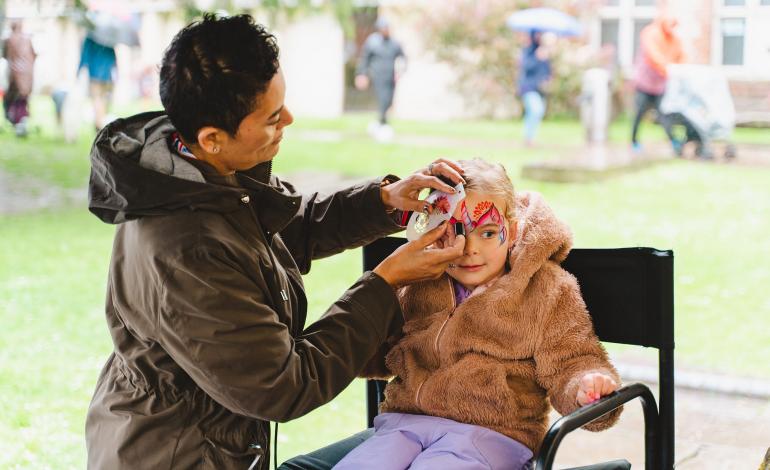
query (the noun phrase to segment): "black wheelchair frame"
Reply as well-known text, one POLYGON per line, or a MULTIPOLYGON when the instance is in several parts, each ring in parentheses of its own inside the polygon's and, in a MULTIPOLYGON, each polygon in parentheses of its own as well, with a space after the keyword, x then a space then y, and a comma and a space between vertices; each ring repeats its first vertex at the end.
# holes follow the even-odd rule
MULTIPOLYGON (((558 447, 566 434, 639 397, 643 409, 645 428, 645 469, 650 470, 672 470, 674 462, 674 323, 673 254, 671 250, 636 247, 609 249, 573 249, 561 265, 578 279, 582 294, 592 318, 595 330, 601 341, 657 348, 659 353, 659 407, 649 387, 639 383, 629 383, 612 394, 557 420, 548 431, 535 460, 535 470, 551 470, 558 447)), ((363 271, 371 270, 397 248, 407 241, 403 238, 384 237, 363 248, 363 271)), ((371 428, 380 404, 384 397, 385 381, 367 380, 367 426, 371 428)))

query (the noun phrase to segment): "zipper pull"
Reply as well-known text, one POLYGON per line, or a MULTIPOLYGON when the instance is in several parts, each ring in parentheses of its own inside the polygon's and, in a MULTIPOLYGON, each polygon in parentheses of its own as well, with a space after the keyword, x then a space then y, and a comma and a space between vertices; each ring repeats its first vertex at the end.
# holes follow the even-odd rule
POLYGON ((288 301, 288 297, 284 289, 281 289, 280 293, 282 298, 284 301, 288 301))
MULTIPOLYGON (((257 453, 254 459, 251 464, 248 468, 247 470, 253 470, 257 468, 258 467, 256 467, 262 455, 261 453, 257 453)), ((258 444, 253 444, 249 446, 250 448, 255 449, 259 452, 261 451, 261 446, 258 444)))

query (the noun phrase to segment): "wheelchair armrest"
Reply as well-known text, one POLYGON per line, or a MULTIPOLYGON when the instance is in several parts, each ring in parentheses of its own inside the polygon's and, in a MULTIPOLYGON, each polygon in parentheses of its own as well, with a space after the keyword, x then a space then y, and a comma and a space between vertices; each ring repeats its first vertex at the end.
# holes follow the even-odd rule
POLYGON ((550 470, 553 464, 556 452, 562 440, 567 434, 616 409, 637 397, 641 400, 644 414, 645 430, 646 467, 650 470, 657 460, 657 451, 658 413, 656 401, 649 388, 641 383, 634 383, 623 387, 594 403, 582 407, 570 414, 559 419, 551 426, 544 439, 537 457, 535 470, 550 470))

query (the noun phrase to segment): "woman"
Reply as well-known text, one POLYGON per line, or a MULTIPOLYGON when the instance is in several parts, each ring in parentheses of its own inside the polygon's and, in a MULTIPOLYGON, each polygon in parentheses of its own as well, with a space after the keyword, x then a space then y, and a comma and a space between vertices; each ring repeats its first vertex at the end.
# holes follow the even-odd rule
POLYGON ((312 259, 328 256, 399 230, 400 210, 423 210, 425 203, 416 198, 423 187, 451 190, 432 173, 461 182, 456 164, 442 159, 403 180, 388 176, 326 196, 298 196, 292 186, 271 175, 271 160, 277 155, 284 128, 294 120, 284 103, 285 86, 274 38, 247 15, 225 18, 208 17, 183 29, 167 48, 160 73, 160 91, 165 113, 146 113, 113 122, 97 135, 91 154, 90 210, 102 220, 117 225, 109 273, 106 312, 114 349, 98 380, 86 423, 89 468, 268 468, 269 422, 292 420, 331 400, 351 382, 387 335, 403 324, 393 287, 437 276, 462 252, 464 239, 445 249, 425 249, 446 232, 444 226, 409 244, 362 277, 315 323, 305 327, 307 303, 300 274, 308 272, 312 259))
POLYGON ((672 128, 673 122, 669 116, 663 115, 660 111, 660 104, 666 87, 667 77, 667 67, 672 64, 683 63, 685 59, 682 44, 675 31, 677 24, 676 19, 664 14, 645 27, 640 34, 640 47, 635 66, 635 115, 632 127, 631 139, 633 152, 639 154, 643 149, 638 139, 639 127, 642 119, 647 112, 653 109, 658 113, 657 119, 665 130, 674 151, 680 157, 683 143, 674 136, 672 128))

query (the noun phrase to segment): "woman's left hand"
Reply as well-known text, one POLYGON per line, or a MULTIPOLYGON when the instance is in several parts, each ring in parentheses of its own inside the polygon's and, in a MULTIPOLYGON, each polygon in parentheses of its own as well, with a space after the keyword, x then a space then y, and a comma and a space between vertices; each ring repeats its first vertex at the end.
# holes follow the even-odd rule
POLYGON ((426 188, 436 189, 448 193, 454 193, 454 188, 439 179, 439 175, 447 178, 456 184, 466 182, 462 177, 463 169, 454 161, 440 157, 428 165, 405 178, 381 188, 381 197, 386 207, 390 209, 397 209, 405 211, 432 212, 433 208, 423 200, 419 199, 420 192, 426 188))

